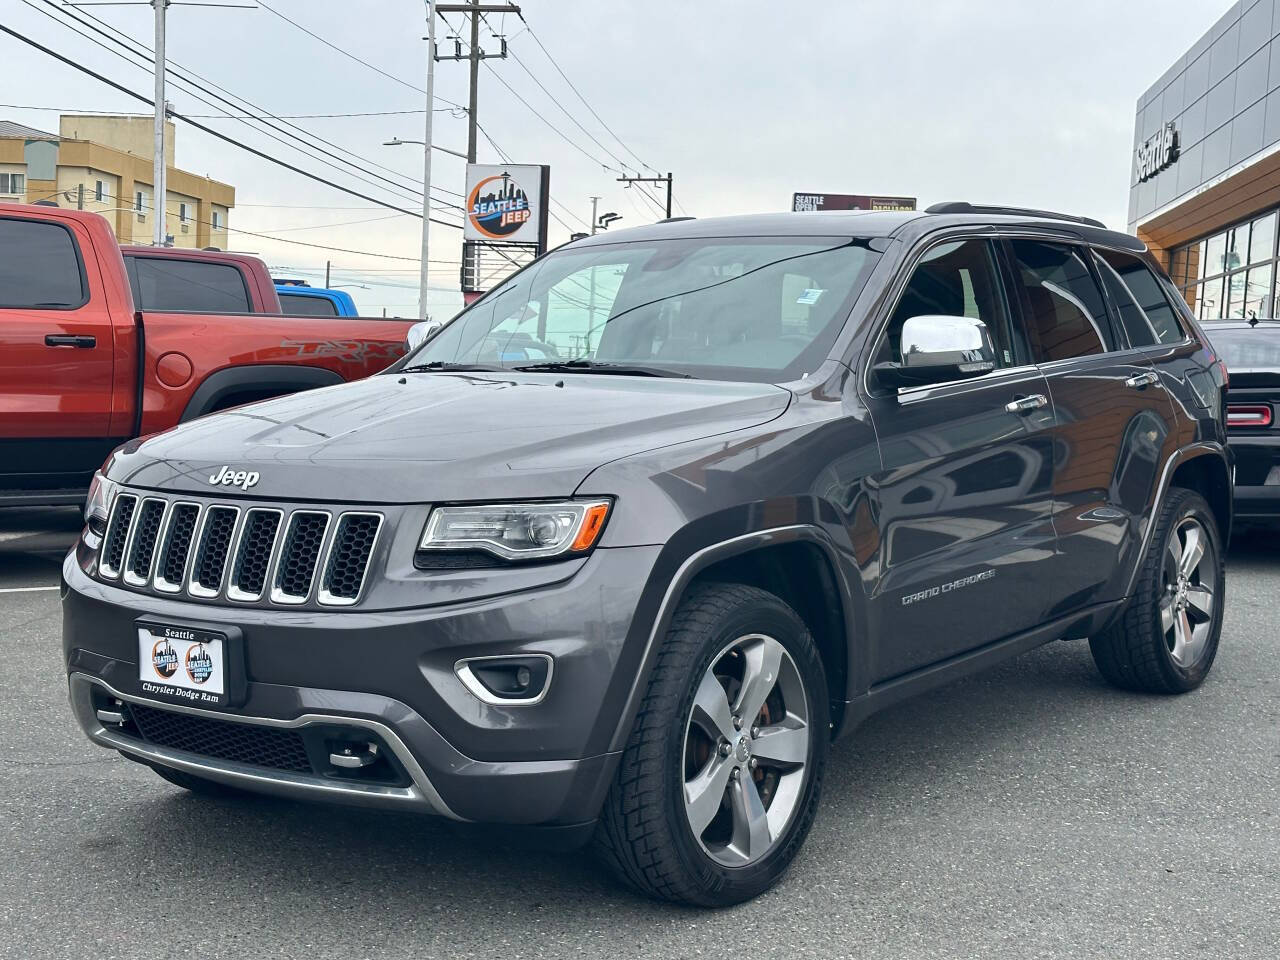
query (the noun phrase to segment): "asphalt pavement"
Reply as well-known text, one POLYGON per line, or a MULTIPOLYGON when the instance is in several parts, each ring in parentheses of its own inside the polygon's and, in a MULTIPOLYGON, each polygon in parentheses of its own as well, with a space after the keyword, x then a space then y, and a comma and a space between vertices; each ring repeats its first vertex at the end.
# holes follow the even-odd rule
POLYGON ((751 903, 716 913, 649 902, 618 888, 586 853, 555 853, 500 837, 464 833, 437 819, 257 799, 211 800, 187 795, 146 769, 86 743, 68 712, 59 643, 58 562, 80 524, 76 510, 0 512, 0 727, 9 738, 0 752, 0 958, 248 957, 331 958, 392 957, 824 958, 1137 957, 1276 958, 1280 946, 1280 534, 1257 534, 1234 544, 1229 562, 1226 625, 1215 672, 1200 691, 1176 699, 1122 694, 1101 682, 1084 643, 1056 643, 879 715, 833 750, 821 813, 801 857, 780 887, 751 903))

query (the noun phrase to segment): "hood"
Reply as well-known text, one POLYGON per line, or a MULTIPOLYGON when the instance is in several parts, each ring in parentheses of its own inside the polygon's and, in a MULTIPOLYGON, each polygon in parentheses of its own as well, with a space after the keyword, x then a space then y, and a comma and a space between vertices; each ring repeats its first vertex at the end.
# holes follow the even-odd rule
POLYGON ((375 503, 405 503, 570 496, 591 470, 614 459, 663 446, 754 426, 781 416, 789 404, 791 392, 777 385, 603 375, 567 374, 412 373, 375 376, 362 381, 295 394, 211 415, 155 436, 116 457, 110 477, 140 487, 242 498, 375 503), (251 489, 210 484, 222 468, 259 474, 251 489))

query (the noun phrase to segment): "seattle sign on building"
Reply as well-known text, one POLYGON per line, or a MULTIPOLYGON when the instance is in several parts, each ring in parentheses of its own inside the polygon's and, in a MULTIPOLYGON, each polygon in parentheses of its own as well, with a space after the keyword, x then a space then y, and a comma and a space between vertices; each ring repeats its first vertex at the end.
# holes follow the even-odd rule
POLYGON ((1179 137, 1175 123, 1169 122, 1164 127, 1138 146, 1136 153, 1136 168, 1139 182, 1143 182, 1174 163, 1179 157, 1179 137))

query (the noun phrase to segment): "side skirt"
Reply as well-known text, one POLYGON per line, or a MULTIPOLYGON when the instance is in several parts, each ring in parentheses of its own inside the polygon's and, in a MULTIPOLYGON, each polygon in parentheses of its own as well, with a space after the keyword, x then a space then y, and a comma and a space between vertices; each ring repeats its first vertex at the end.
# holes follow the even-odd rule
POLYGON ((1041 625, 1029 631, 1006 638, 882 682, 870 688, 866 694, 846 704, 845 721, 837 736, 844 737, 873 714, 919 694, 943 686, 963 677, 985 670, 1003 661, 1058 639, 1088 636, 1101 630, 1127 601, 1123 599, 1094 605, 1041 625))

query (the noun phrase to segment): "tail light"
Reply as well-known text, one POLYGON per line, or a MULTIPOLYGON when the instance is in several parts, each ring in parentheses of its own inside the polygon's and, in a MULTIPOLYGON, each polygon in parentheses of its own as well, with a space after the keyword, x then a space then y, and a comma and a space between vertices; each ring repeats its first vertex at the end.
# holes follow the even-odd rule
POLYGON ((1229 404, 1227 408, 1227 426, 1232 427, 1256 427, 1263 428, 1271 426, 1273 418, 1271 406, 1264 404, 1229 404))

